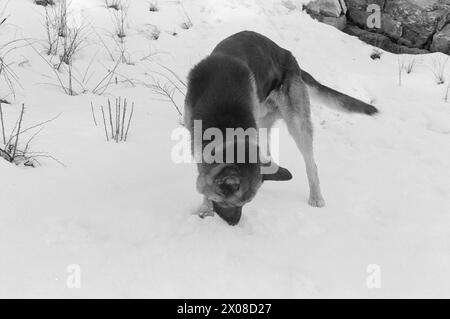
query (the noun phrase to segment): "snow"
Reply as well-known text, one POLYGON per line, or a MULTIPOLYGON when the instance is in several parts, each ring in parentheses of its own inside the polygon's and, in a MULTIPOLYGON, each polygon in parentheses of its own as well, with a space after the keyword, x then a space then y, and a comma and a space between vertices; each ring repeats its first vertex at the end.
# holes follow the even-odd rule
MULTIPOLYGON (((113 83, 102 97, 88 92, 71 97, 62 92, 51 69, 30 46, 22 47, 10 56, 21 84, 12 105, 3 105, 7 128, 12 129, 22 103, 26 104, 25 127, 58 116, 31 142, 32 151, 46 151, 65 165, 61 165, 49 158, 41 158, 38 168, 29 168, 0 161, 0 297, 58 297, 67 298, 122 297, 203 298, 226 297, 240 298, 419 297, 450 297, 450 103, 444 101, 445 85, 436 85, 429 67, 438 54, 424 56, 411 74, 404 74, 402 86, 397 85, 398 56, 385 52, 377 62, 369 58, 372 47, 329 26, 316 22, 300 10, 302 1, 216 0, 183 1, 194 26, 188 30, 180 28, 183 13, 178 3, 159 1, 159 12, 148 12, 148 1, 132 0, 130 4, 127 48, 132 64, 119 64, 119 84, 113 83), (326 207, 320 210, 307 205, 308 187, 303 161, 284 125, 280 123, 280 162, 295 175, 291 182, 265 184, 246 208, 239 226, 231 227, 217 217, 199 218, 194 214, 202 198, 195 190, 196 166, 191 164, 175 164, 171 159, 171 134, 181 123, 175 108, 140 83, 149 80, 150 71, 164 72, 159 63, 171 68, 183 78, 194 64, 207 55, 218 41, 235 32, 246 29, 261 32, 292 51, 301 65, 323 83, 368 102, 372 100, 382 113, 374 118, 340 112, 316 103, 312 107, 315 130, 315 150, 326 207), (98 106, 118 96, 126 97, 136 105, 127 143, 105 142, 103 127, 93 125, 90 102, 94 103, 98 122, 102 118, 98 106), (377 264, 381 270, 381 288, 372 290, 367 287, 368 265, 377 264), (77 264, 81 270, 81 289, 69 289, 67 266, 77 264), (158 40, 149 40, 145 31, 151 23, 162 31, 158 40), (160 52, 148 60, 141 60, 150 52, 160 52), (125 77, 139 83, 132 87, 125 77)), ((27 38, 39 52, 44 52, 45 32, 43 26, 44 9, 28 0, 7 2, 8 32, 0 31, 0 42, 15 38, 27 38)), ((83 72, 94 56, 93 70, 97 71, 87 86, 90 91, 115 63, 93 32, 89 32, 88 43, 75 58, 74 66, 83 72)), ((114 46, 106 34, 113 31, 112 21, 103 1, 72 0, 73 24, 88 20, 106 40, 110 48, 114 46)))

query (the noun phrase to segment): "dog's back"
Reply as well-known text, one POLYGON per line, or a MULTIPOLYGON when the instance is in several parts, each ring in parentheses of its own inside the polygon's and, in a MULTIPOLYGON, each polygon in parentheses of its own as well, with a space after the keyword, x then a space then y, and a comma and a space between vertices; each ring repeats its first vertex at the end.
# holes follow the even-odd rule
POLYGON ((251 79, 251 73, 247 66, 237 59, 216 54, 210 56, 202 61, 191 70, 189 77, 189 84, 186 99, 186 107, 189 114, 189 119, 185 119, 187 127, 191 129, 194 120, 202 120, 203 131, 210 127, 214 127, 225 130, 228 127, 239 127, 246 128, 256 126, 251 114, 249 91, 252 92, 250 77, 251 79))
POLYGON ((253 76, 256 85, 257 93, 260 102, 265 100, 271 91, 278 89, 289 74, 294 73, 300 74, 300 70, 296 68, 296 64, 292 62, 292 54, 287 50, 279 46, 267 37, 252 31, 244 31, 233 35, 225 39, 218 44, 212 52, 212 55, 222 55, 238 59, 247 65, 253 76))
POLYGON ((251 104, 253 103, 251 94, 256 87, 258 102, 265 100, 272 90, 279 88, 283 81, 289 68, 288 58, 290 54, 289 51, 283 49, 266 37, 251 31, 243 31, 229 37, 219 43, 208 57, 203 60, 192 69, 189 75, 189 81, 186 104, 189 109, 191 123, 194 119, 201 119, 205 122, 203 128, 212 127, 224 128, 229 127, 240 127, 244 128, 255 127, 256 124, 252 114, 251 104))

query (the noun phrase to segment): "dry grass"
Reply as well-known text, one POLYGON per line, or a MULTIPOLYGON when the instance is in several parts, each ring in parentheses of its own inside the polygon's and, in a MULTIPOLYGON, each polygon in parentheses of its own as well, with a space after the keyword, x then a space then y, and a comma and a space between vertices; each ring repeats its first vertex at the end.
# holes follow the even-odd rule
POLYGON ((446 56, 448 57, 434 57, 431 64, 430 69, 432 72, 434 76, 436 84, 440 85, 445 83, 446 79, 445 78, 445 72, 446 66, 450 57, 446 56))
POLYGON ((414 56, 412 56, 407 59, 405 63, 405 71, 407 74, 411 74, 414 70, 418 62, 417 58, 414 56))
POLYGON ((187 88, 186 82, 171 69, 163 65, 157 64, 164 70, 161 72, 152 70, 150 74, 146 74, 151 77, 151 84, 143 83, 143 85, 151 89, 152 93, 160 96, 167 100, 172 104, 179 115, 182 116, 181 107, 177 101, 179 97, 184 98, 186 94, 185 92, 187 88), (158 78, 155 77, 157 74, 158 78))
POLYGON ((402 76, 403 72, 405 69, 405 60, 403 56, 399 56, 397 57, 398 71, 398 83, 400 88, 402 85, 402 76))
POLYGON ((445 102, 448 102, 449 98, 450 90, 450 82, 447 86, 445 96, 444 98, 445 102))
POLYGON ((383 53, 382 51, 376 48, 374 48, 370 56, 373 60, 377 60, 381 59, 381 57, 383 53))
POLYGON ((117 11, 121 9, 122 5, 122 0, 105 0, 105 2, 106 8, 111 9, 113 9, 117 11))
POLYGON ((149 1, 149 11, 152 12, 158 12, 159 10, 158 1, 156 0, 153 0, 149 1))
POLYGON ((51 6, 55 5, 55 4, 54 0, 34 0, 34 3, 38 5, 45 6, 43 7, 51 6))
POLYGON ((115 30, 115 34, 120 41, 123 42, 125 37, 127 36, 126 30, 128 25, 128 14, 129 4, 122 1, 119 9, 112 12, 112 17, 114 24, 115 30))
POLYGON ((179 0, 179 4, 181 8, 183 19, 183 21, 180 26, 184 29, 187 30, 194 26, 193 25, 192 21, 187 11, 184 6, 183 2, 180 0, 179 0))
MULTIPOLYGON (((132 119, 134 112, 134 101, 131 105, 131 110, 129 110, 129 106, 126 98, 124 99, 120 98, 116 98, 113 105, 112 104, 110 99, 107 100, 107 107, 101 105, 100 107, 105 135, 106 141, 113 141, 117 143, 122 142, 126 142, 128 138, 128 135, 132 119)), ((97 127, 97 123, 93 104, 91 101, 91 107, 94 123, 97 127)))
MULTIPOLYGON (((14 51, 22 47, 26 46, 26 39, 16 39, 3 42, 0 37, 0 100, 4 103, 9 103, 8 100, 10 96, 14 99, 16 98, 16 88, 21 86, 18 75, 14 71, 13 67, 15 63, 9 59, 10 55, 14 55, 14 51), (5 94, 6 90, 8 92, 5 94)), ((0 31, 7 32, 7 22, 9 17, 6 13, 8 1, 4 6, 0 8, 0 31)))
POLYGON ((8 138, 7 138, 5 133, 6 129, 5 122, 5 112, 0 102, 0 123, 2 136, 2 142, 0 145, 0 157, 11 163, 18 165, 21 165, 35 167, 39 162, 38 158, 44 157, 46 158, 50 158, 63 165, 60 161, 47 153, 41 152, 30 152, 30 144, 42 130, 44 125, 56 119, 59 115, 51 119, 31 126, 27 128, 23 128, 24 124, 25 106, 23 103, 17 120, 8 138), (25 133, 32 133, 34 129, 34 133, 26 139, 24 139, 25 133))

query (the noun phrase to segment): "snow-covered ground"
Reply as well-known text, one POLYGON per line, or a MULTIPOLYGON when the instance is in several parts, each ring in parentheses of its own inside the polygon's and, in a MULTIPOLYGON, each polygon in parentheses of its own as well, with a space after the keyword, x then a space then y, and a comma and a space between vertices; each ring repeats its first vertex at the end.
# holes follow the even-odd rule
MULTIPOLYGON (((88 23, 88 40, 74 60, 74 66, 81 75, 89 64, 95 73, 86 85, 86 93, 73 96, 64 95, 51 68, 29 45, 7 56, 23 87, 16 85, 17 97, 7 96, 12 105, 3 104, 7 129, 12 130, 22 103, 26 106, 24 125, 29 126, 55 117, 31 143, 31 151, 47 152, 66 166, 48 158, 38 158, 41 165, 36 168, 17 166, 0 159, 0 297, 236 297, 276 298, 319 297, 450 297, 450 102, 444 102, 445 85, 436 85, 429 67, 433 60, 445 56, 436 54, 417 57, 420 61, 411 74, 404 74, 401 88, 397 82, 398 57, 385 52, 377 62, 369 58, 372 47, 329 26, 316 22, 299 9, 304 1, 208 0, 183 1, 194 26, 187 30, 180 27, 184 13, 178 2, 158 1, 159 12, 150 12, 146 0, 130 0, 126 41, 129 64, 121 63, 117 69, 117 77, 102 96, 89 93, 115 63, 93 30, 93 25, 115 57, 114 44, 108 34, 113 31, 111 13, 101 0, 72 0, 71 23, 88 23), (173 129, 180 127, 180 118, 174 107, 141 83, 151 83, 151 75, 164 80, 157 72, 171 76, 160 64, 169 67, 182 77, 224 37, 245 29, 261 32, 292 51, 301 65, 323 83, 376 105, 382 113, 372 118, 360 115, 345 114, 316 103, 312 106, 315 131, 315 150, 326 207, 320 210, 307 205, 308 190, 303 161, 283 124, 279 124, 281 132, 280 162, 292 171, 295 179, 286 183, 266 183, 245 210, 240 225, 231 227, 218 217, 201 219, 194 215, 202 197, 195 190, 196 167, 191 164, 175 164, 171 158, 173 129), (135 102, 135 111, 127 143, 106 142, 103 127, 93 124, 90 102, 94 103, 97 120, 101 122, 100 104, 119 96, 135 102), (81 269, 81 288, 68 289, 67 282, 73 263, 81 269), (379 273, 381 288, 369 289, 366 281, 379 273), (153 24, 161 31, 159 40, 148 39, 153 24)), ((44 8, 28 0, 6 1, 7 25, 0 28, 0 43, 25 37, 46 60, 45 48, 44 8)), ((175 98, 181 106, 183 98, 179 93, 175 98)), ((0 97, 7 95, 3 85, 0 97)), ((446 74, 450 81, 450 62, 446 74)))

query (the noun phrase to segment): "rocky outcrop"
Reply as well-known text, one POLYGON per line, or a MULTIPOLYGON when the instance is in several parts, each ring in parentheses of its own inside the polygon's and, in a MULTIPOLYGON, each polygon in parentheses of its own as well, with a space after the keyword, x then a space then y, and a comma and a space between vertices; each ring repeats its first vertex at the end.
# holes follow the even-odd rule
POLYGON ((341 30, 345 28, 347 21, 346 16, 347 8, 344 0, 316 0, 310 2, 305 8, 308 13, 312 16, 318 20, 322 22, 333 26, 341 30))
POLYGON ((320 21, 336 26, 336 20, 341 21, 345 19, 345 28, 342 22, 338 24, 338 28, 351 34, 359 36, 362 40, 381 47, 392 52, 412 52, 437 51, 450 54, 450 0, 335 0, 316 0, 309 3, 306 7, 307 12, 320 21), (375 12, 368 10, 369 5, 377 5, 380 21, 379 26, 368 23, 375 12))
POLYGON ((387 51, 398 54, 422 54, 429 53, 429 51, 424 49, 408 47, 394 42, 388 36, 378 33, 371 32, 360 28, 355 26, 347 25, 343 31, 351 35, 356 36, 363 41, 374 46, 382 48, 387 51))
POLYGON ((431 51, 436 52, 444 52, 448 54, 450 54, 450 24, 447 25, 447 26, 443 28, 440 32, 436 33, 433 37, 433 41, 431 47, 431 51))

